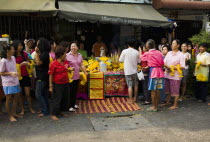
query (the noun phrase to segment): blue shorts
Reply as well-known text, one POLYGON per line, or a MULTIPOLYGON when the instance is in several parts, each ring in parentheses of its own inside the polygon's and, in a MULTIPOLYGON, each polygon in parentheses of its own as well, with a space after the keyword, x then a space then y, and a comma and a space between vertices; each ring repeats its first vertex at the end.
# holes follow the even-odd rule
POLYGON ((149 85, 148 90, 156 90, 163 89, 164 85, 164 83, 163 78, 150 78, 149 81, 148 87, 149 85))
POLYGON ((11 94, 15 94, 21 92, 21 88, 20 85, 15 85, 17 86, 11 86, 3 87, 3 88, 5 95, 11 94))

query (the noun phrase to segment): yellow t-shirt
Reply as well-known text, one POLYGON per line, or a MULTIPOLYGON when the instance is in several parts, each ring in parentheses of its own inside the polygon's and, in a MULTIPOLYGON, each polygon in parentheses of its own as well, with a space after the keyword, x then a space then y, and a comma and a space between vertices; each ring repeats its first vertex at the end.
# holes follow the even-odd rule
POLYGON ((209 76, 209 66, 208 65, 210 65, 210 54, 206 52, 202 53, 199 53, 196 57, 196 61, 199 62, 200 60, 201 64, 207 65, 206 67, 204 66, 200 66, 198 70, 195 70, 195 76, 199 75, 197 74, 202 74, 206 77, 207 77, 208 80, 209 76))

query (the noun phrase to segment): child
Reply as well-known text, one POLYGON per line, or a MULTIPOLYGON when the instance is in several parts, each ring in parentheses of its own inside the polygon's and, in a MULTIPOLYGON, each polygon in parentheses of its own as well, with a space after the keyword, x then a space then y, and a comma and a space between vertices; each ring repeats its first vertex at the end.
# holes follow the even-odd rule
POLYGON ((61 46, 57 46, 55 52, 56 60, 53 61, 50 66, 49 71, 48 73, 50 74, 49 81, 50 88, 49 91, 53 93, 52 99, 51 112, 51 118, 54 120, 58 120, 60 119, 56 116, 59 115, 68 116, 61 113, 61 105, 65 105, 66 104, 61 104, 61 101, 64 95, 69 94, 69 86, 68 81, 69 83, 68 74, 68 63, 66 60, 66 48, 61 46))
POLYGON ((206 102, 206 98, 208 93, 207 84, 209 76, 210 57, 210 54, 206 52, 207 48, 207 45, 204 43, 203 43, 199 45, 199 49, 200 53, 196 56, 196 61, 197 63, 195 71, 196 81, 195 93, 196 99, 200 102, 206 102), (199 76, 203 76, 204 77, 199 77, 199 76), (200 65, 200 66, 198 65, 199 63, 200 65))
MULTIPOLYGON (((170 46, 168 45, 163 45, 162 49, 163 59, 164 59, 167 54, 170 50, 170 46)), ((160 100, 161 104, 164 104, 166 100, 166 97, 164 88, 163 88, 160 93, 160 100)), ((165 72, 165 68, 163 68, 164 73, 165 72)), ((165 82, 165 79, 164 80, 165 82)))
POLYGON ((149 73, 149 86, 148 90, 151 90, 152 103, 153 107, 149 108, 148 111, 152 111, 156 112, 159 110, 157 109, 159 102, 160 94, 160 90, 163 89, 163 83, 164 73, 162 68, 164 64, 163 60, 163 56, 161 52, 157 50, 155 50, 155 44, 154 40, 150 39, 149 39, 146 44, 146 48, 150 51, 145 53, 141 56, 140 55, 141 61, 147 61, 150 68, 149 73))
MULTIPOLYGON (((144 79, 146 80, 142 80, 142 84, 143 90, 144 98, 145 102, 141 105, 147 105, 151 104, 151 94, 149 90, 148 90, 149 74, 149 69, 148 62, 146 61, 141 61, 141 64, 142 70, 144 74, 144 79)), ((143 46, 143 52, 142 53, 142 48, 140 47, 139 46, 140 50, 139 48, 139 54, 140 56, 145 53, 148 52, 148 51, 145 46, 147 45, 143 46)))
MULTIPOLYGON (((29 73, 27 71, 26 66, 30 65, 29 64, 29 58, 27 53, 23 51, 23 47, 22 43, 18 40, 14 40, 13 42, 13 46, 15 50, 15 54, 14 55, 16 59, 16 64, 17 62, 20 66, 20 68, 22 79, 20 81, 20 85, 23 91, 23 94, 26 96, 29 108, 31 112, 31 113, 35 113, 35 112, 32 107, 32 99, 30 94, 31 78, 29 77, 29 73)), ((24 99, 22 95, 20 96, 22 96, 21 101, 21 108, 22 110, 20 114, 23 115, 24 115, 24 99)))
POLYGON ((21 118, 21 116, 17 115, 16 112, 17 103, 20 96, 20 92, 21 92, 18 76, 16 65, 15 57, 13 56, 15 52, 14 47, 10 45, 8 45, 3 47, 3 51, 1 55, 2 58, 0 62, 0 74, 2 78, 2 82, 4 93, 6 96, 6 110, 9 115, 9 120, 12 122, 18 121, 14 117, 21 118), (13 103, 12 109, 11 110, 11 105, 12 101, 13 103))

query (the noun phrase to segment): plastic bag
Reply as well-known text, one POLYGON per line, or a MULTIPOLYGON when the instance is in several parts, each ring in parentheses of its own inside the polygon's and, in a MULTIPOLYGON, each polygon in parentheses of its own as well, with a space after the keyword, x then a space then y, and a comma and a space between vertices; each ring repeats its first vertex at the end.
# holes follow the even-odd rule
POLYGON ((141 71, 137 73, 137 75, 140 81, 141 80, 145 80, 144 77, 143 71, 141 69, 141 71))

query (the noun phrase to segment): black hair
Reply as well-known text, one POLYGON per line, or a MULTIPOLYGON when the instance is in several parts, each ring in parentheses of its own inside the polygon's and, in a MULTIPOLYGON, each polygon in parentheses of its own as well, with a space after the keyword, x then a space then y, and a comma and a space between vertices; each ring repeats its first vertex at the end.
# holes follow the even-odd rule
POLYGON ((176 41, 177 45, 181 45, 181 43, 179 39, 175 39, 172 41, 176 41))
POLYGON ((56 42, 54 41, 49 41, 51 46, 52 45, 56 42))
POLYGON ((73 41, 70 43, 70 47, 72 44, 76 44, 77 47, 79 47, 79 46, 77 41, 73 41))
POLYGON ((46 52, 50 52, 51 50, 50 44, 48 40, 44 38, 39 38, 39 42, 37 46, 37 47, 40 51, 42 53, 46 52))
POLYGON ((127 43, 128 46, 131 47, 135 48, 136 43, 135 40, 131 39, 132 40, 128 40, 127 43))
POLYGON ((10 51, 12 47, 15 48, 10 44, 3 44, 3 50, 0 55, 1 55, 1 58, 5 58, 6 60, 7 56, 7 52, 9 49, 10 51))
POLYGON ((169 52, 170 50, 171 52, 171 47, 168 45, 163 45, 162 48, 162 50, 165 46, 169 52))
POLYGON ((32 41, 32 45, 31 49, 35 49, 36 45, 36 41, 35 40, 31 38, 32 39, 28 39, 28 43, 30 41, 32 41))
POLYGON ((57 46, 55 50, 55 55, 56 59, 57 59, 64 55, 66 51, 66 48, 62 46, 57 46))
POLYGON ((182 43, 182 45, 185 44, 187 47, 188 45, 185 41, 185 43, 182 43))
POLYGON ((154 49, 155 47, 155 41, 153 39, 149 39, 149 41, 148 39, 146 43, 149 47, 149 49, 154 49))
POLYGON ((201 45, 200 43, 198 47, 202 46, 203 47, 207 49, 208 47, 207 43, 201 43, 201 45))
POLYGON ((67 52, 69 52, 70 48, 69 50, 70 46, 70 42, 66 41, 63 41, 58 45, 69 49, 68 50, 67 52))
POLYGON ((84 45, 84 42, 79 42, 79 45, 82 44, 84 45))
POLYGON ((190 45, 193 49, 193 47, 192 43, 187 43, 187 47, 188 46, 190 45))
MULTIPOLYGON (((187 46, 189 45, 185 42, 183 43, 182 42, 182 46, 184 44, 187 46)), ((188 52, 188 47, 187 50, 188 52)))
POLYGON ((144 46, 143 42, 142 42, 139 40, 137 40, 135 44, 135 49, 137 49, 138 51, 139 47, 143 50, 143 46, 144 46))
MULTIPOLYGON (((12 44, 12 45, 14 48, 15 52, 14 56, 17 57, 17 51, 19 44, 22 44, 23 47, 23 45, 21 41, 19 40, 14 40, 12 44)), ((20 50, 20 55, 22 56, 23 60, 24 61, 28 60, 25 58, 23 48, 21 52, 20 50)))

